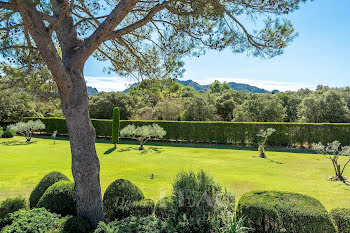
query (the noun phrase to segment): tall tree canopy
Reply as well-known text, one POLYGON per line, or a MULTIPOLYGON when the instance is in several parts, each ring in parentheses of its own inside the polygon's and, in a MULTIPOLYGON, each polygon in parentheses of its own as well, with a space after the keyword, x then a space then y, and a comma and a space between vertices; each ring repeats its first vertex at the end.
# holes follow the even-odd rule
POLYGON ((230 48, 235 53, 245 52, 254 56, 271 57, 281 54, 283 50, 296 35, 292 24, 286 20, 280 20, 271 16, 287 14, 297 9, 303 0, 129 0, 106 0, 102 1, 90 0, 0 0, 0 34, 2 39, 0 47, 1 56, 6 59, 4 65, 19 68, 23 71, 23 78, 30 76, 31 71, 39 70, 46 66, 57 84, 70 138, 72 157, 72 168, 77 196, 77 214, 88 219, 96 226, 103 217, 99 175, 100 167, 95 148, 95 132, 90 121, 88 111, 88 97, 83 72, 85 62, 92 55, 101 60, 110 60, 112 64, 109 70, 127 76, 133 76, 137 78, 179 76, 183 72, 181 59, 187 55, 200 56, 207 48, 219 50, 230 48), (262 28, 251 33, 243 23, 249 20, 263 22, 262 28))

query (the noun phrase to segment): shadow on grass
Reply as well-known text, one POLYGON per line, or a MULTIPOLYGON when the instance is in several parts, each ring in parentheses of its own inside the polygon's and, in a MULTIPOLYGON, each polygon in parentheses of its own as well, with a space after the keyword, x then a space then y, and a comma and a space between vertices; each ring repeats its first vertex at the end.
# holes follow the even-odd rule
POLYGON ((28 145, 38 143, 35 141, 29 141, 31 142, 22 141, 14 140, 16 141, 12 141, 2 142, 0 143, 1 145, 10 146, 15 146, 24 145, 28 145))
POLYGON ((153 153, 152 152, 156 154, 162 153, 163 151, 161 148, 157 147, 148 147, 141 151, 141 154, 153 153))
POLYGON ((110 154, 116 150, 116 148, 112 147, 114 148, 111 148, 104 152, 105 156, 106 155, 110 154))
POLYGON ((268 158, 261 158, 261 157, 257 155, 254 155, 251 157, 256 158, 269 161, 270 162, 278 164, 284 164, 284 163, 273 160, 267 157, 268 158))

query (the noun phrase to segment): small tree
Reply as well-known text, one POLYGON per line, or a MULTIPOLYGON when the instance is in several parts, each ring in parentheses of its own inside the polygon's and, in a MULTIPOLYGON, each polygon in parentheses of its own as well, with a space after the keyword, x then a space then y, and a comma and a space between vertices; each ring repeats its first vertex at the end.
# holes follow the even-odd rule
POLYGON ((257 136, 262 138, 262 141, 259 146, 258 149, 260 153, 259 157, 260 156, 262 158, 266 158, 265 152, 265 148, 268 137, 272 135, 276 130, 272 128, 269 128, 266 130, 261 129, 257 135, 257 136))
POLYGON ((335 177, 334 175, 333 180, 340 180, 344 182, 345 182, 345 178, 343 176, 344 171, 347 165, 349 164, 350 160, 350 146, 339 147, 341 145, 339 141, 333 141, 332 143, 328 143, 326 147, 321 143, 314 144, 313 143, 312 148, 319 153, 324 155, 324 156, 332 161, 333 166, 335 173, 335 177), (342 166, 339 164, 339 160, 340 156, 345 156, 349 158, 346 163, 342 166))
POLYGON ((19 122, 15 124, 9 125, 7 129, 12 130, 19 134, 21 134, 26 137, 26 141, 29 142, 31 141, 32 136, 34 131, 45 129, 45 126, 43 122, 39 120, 33 121, 31 120, 27 122, 19 122))
POLYGON ((52 136, 54 140, 54 145, 55 143, 55 142, 57 134, 57 130, 55 130, 52 135, 52 136))
POLYGON ((144 144, 149 140, 155 139, 159 139, 163 138, 166 134, 166 131, 161 127, 157 124, 156 124, 144 126, 139 127, 135 127, 135 125, 129 125, 125 127, 120 131, 120 135, 123 137, 137 139, 140 141, 140 145, 139 150, 143 150, 144 148, 144 144))
POLYGON ((115 107, 113 110, 113 114, 112 131, 112 143, 114 144, 114 148, 116 148, 116 144, 119 142, 119 138, 120 120, 120 112, 118 107, 115 107))

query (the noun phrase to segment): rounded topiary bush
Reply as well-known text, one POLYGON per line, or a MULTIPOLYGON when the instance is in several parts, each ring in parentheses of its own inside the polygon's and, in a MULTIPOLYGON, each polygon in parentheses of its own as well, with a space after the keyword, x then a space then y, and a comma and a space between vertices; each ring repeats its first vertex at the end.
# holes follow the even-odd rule
POLYGON ((59 181, 49 187, 40 199, 36 207, 43 207, 49 210, 49 211, 63 215, 76 215, 76 201, 75 186, 74 182, 68 181, 59 181))
POLYGON ((8 198, 0 203, 0 229, 7 225, 11 224, 10 218, 10 214, 15 212, 21 209, 27 209, 28 206, 27 201, 24 197, 16 197, 12 198, 8 198))
POLYGON ((333 209, 330 213, 330 214, 336 225, 339 233, 350 233, 350 209, 346 208, 336 208, 338 209, 333 209))
POLYGON ((160 219, 164 220, 168 218, 170 218, 169 217, 171 213, 171 206, 172 198, 170 197, 165 197, 158 201, 155 207, 155 216, 160 219))
POLYGON ((315 233, 332 233, 336 232, 335 227, 325 207, 317 200, 308 196, 294 193, 275 191, 255 191, 244 194, 239 201, 236 214, 237 214, 237 218, 245 218, 245 226, 253 229, 253 231, 258 233, 271 232, 292 232, 315 233))
POLYGON ((11 214, 10 215, 11 225, 6 226, 2 229, 1 233, 29 233, 44 232, 48 232, 53 229, 57 228, 60 222, 60 215, 52 213, 43 208, 38 209, 26 210, 23 209, 11 214))
POLYGON ((8 130, 4 131, 4 132, 2 137, 5 138, 13 138, 16 134, 16 132, 12 130, 8 130))
POLYGON ((60 227, 58 232, 61 233, 88 233, 92 232, 92 228, 89 222, 81 217, 73 216, 74 217, 69 217, 60 227))
POLYGON ((166 223, 163 222, 152 216, 144 217, 137 217, 133 216, 124 219, 120 221, 114 221, 108 224, 101 222, 97 229, 96 228, 95 233, 117 233, 115 232, 122 233, 163 233, 168 232, 166 223))
POLYGON ((29 198, 30 206, 32 208, 36 207, 37 204, 39 200, 48 188, 55 183, 61 180, 69 180, 65 175, 57 171, 53 171, 44 176, 36 186, 33 190, 29 198))
POLYGON ((104 212, 107 218, 111 220, 116 219, 114 218, 121 219, 127 217, 128 210, 130 205, 134 202, 144 199, 144 196, 141 190, 135 185, 129 181, 124 179, 118 179, 108 186, 104 194, 103 200, 103 204, 104 212))

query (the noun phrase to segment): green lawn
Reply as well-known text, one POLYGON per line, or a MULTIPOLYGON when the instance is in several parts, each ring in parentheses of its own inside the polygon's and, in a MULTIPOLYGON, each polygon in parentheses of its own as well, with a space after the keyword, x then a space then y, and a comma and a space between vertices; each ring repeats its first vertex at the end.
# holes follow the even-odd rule
MULTIPOLYGON (((261 189, 290 191, 309 195, 318 199, 329 209, 337 207, 350 207, 350 187, 340 182, 332 182, 327 179, 333 173, 330 161, 319 155, 311 154, 284 152, 268 152, 268 160, 256 158, 257 152, 249 150, 236 150, 227 145, 217 149, 213 146, 180 146, 156 144, 146 146, 147 150, 143 152, 136 150, 137 145, 127 144, 119 145, 116 151, 110 152, 111 144, 101 142, 96 144, 97 149, 101 164, 101 177, 102 191, 104 191, 110 183, 119 178, 128 179, 137 185, 144 193, 146 197, 157 200, 164 196, 169 195, 171 191, 171 184, 178 171, 190 169, 196 170, 201 169, 207 170, 214 175, 216 179, 239 196, 248 191, 261 189), (152 172, 155 179, 150 179, 152 172)), ((32 144, 26 144, 23 137, 16 137, 12 139, 0 139, 0 200, 10 196, 21 195, 29 196, 32 189, 45 174, 54 170, 60 171, 72 178, 70 166, 71 161, 69 143, 65 140, 57 140, 55 146, 52 139, 34 138, 32 144)), ((350 176, 350 166, 345 175, 350 176)))

